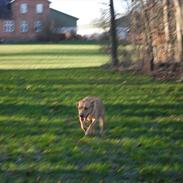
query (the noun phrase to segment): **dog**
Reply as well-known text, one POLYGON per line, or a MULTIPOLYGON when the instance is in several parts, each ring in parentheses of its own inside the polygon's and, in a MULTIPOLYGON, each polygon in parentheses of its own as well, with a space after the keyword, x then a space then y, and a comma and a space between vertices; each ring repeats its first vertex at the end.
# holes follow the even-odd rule
POLYGON ((100 129, 100 134, 103 135, 104 127, 104 106, 101 99, 97 97, 92 96, 88 96, 77 102, 77 106, 78 110, 80 124, 81 128, 84 132, 86 136, 94 134, 95 130, 95 127, 98 122, 100 129))

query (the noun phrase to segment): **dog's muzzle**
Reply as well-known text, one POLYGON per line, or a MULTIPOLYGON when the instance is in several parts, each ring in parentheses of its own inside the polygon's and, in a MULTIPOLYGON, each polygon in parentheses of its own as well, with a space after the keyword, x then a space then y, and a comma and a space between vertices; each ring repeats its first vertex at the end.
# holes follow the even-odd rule
POLYGON ((82 115, 80 115, 80 120, 83 121, 85 120, 85 117, 82 115))
POLYGON ((80 120, 82 121, 86 121, 89 115, 88 113, 86 116, 82 115, 80 115, 80 120))

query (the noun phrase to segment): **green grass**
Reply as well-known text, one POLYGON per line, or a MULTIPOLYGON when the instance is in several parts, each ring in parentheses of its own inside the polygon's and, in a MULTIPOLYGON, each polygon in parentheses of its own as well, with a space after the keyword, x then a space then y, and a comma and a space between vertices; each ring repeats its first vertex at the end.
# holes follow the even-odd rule
POLYGON ((61 45, 57 44, 52 44, 44 45, 40 44, 10 45, 0 45, 0 69, 45 69, 66 68, 87 67, 98 66, 102 65, 106 63, 107 57, 102 54, 99 50, 99 46, 95 44, 89 44, 85 45, 81 44, 66 44, 66 43, 61 45))
POLYGON ((0 67, 13 70, 1 70, 0 77, 0 182, 5 183, 30 183, 34 182, 53 183, 59 182, 70 183, 80 182, 87 183, 117 183, 125 182, 132 183, 142 182, 155 183, 159 182, 164 183, 183 182, 183 85, 170 82, 160 82, 154 81, 150 78, 142 75, 130 73, 118 73, 111 71, 104 70, 98 67, 87 67, 95 57, 101 65, 107 57, 101 54, 97 50, 98 46, 90 45, 44 45, 43 47, 40 45, 3 45, 1 48, 0 67), (85 137, 79 127, 79 123, 77 118, 76 101, 87 95, 95 95, 101 97, 104 102, 106 110, 106 128, 104 137, 85 137), (41 64, 42 69, 32 70, 30 68, 38 68, 40 59, 45 59, 49 57, 47 60, 52 67, 52 62, 57 62, 62 69, 48 69, 41 64), (66 60, 72 60, 73 64, 70 68, 65 68, 66 60), (81 66, 79 57, 88 62, 82 62, 81 66), (27 69, 30 65, 29 70, 15 70, 17 69, 27 69), (25 59, 26 65, 21 64, 25 59), (55 57, 57 53, 59 58, 55 57), (78 68, 72 68, 73 65, 78 68), (87 49, 86 53, 83 49, 87 49))

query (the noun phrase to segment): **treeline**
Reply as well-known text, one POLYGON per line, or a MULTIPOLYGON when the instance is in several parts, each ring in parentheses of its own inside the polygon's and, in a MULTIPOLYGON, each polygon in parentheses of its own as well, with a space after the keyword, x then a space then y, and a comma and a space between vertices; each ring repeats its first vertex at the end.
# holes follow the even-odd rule
POLYGON ((129 37, 132 42, 136 45, 142 45, 139 46, 141 54, 142 59, 144 63, 144 67, 143 68, 147 71, 153 71, 162 66, 170 65, 172 69, 176 70, 175 67, 182 67, 183 63, 183 0, 131 0, 130 23, 130 28, 129 37))

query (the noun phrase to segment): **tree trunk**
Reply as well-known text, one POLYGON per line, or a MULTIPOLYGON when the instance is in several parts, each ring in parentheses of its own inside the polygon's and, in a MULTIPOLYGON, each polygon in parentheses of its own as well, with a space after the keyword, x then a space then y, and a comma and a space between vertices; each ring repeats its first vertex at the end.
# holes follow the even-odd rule
POLYGON ((144 0, 140 0, 141 5, 142 9, 142 11, 141 11, 144 23, 144 28, 146 40, 146 49, 149 61, 148 59, 148 61, 150 65, 150 71, 153 71, 154 69, 154 56, 153 49, 152 40, 152 36, 151 31, 149 18, 147 14, 147 11, 145 7, 144 0))
POLYGON ((165 50, 167 54, 166 54, 168 57, 169 59, 170 55, 171 46, 170 41, 170 37, 169 22, 169 14, 168 10, 169 4, 169 0, 163 0, 163 17, 164 25, 165 41, 165 50))
POLYGON ((174 5, 175 9, 175 13, 176 29, 176 35, 177 41, 176 39, 177 43, 176 41, 175 60, 177 62, 182 62, 183 60, 183 45, 182 40, 183 42, 182 27, 182 18, 181 5, 179 0, 173 0, 174 5))
POLYGON ((136 45, 136 33, 137 29, 136 24, 136 17, 135 13, 136 9, 135 11, 136 6, 135 8, 136 2, 136 0, 131 0, 131 6, 132 6, 130 18, 130 25, 131 39, 134 45, 135 43, 136 45))
POLYGON ((181 7, 181 13, 182 19, 181 17, 182 23, 182 36, 183 34, 183 1, 180 1, 181 7))
POLYGON ((118 66, 118 55, 117 51, 118 47, 116 28, 115 16, 114 7, 113 0, 110 0, 110 13, 111 19, 110 23, 111 23, 110 29, 111 45, 111 56, 113 68, 114 67, 118 66))

